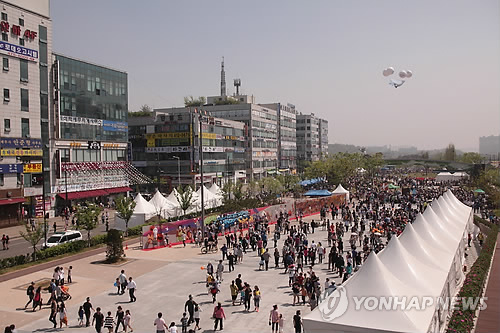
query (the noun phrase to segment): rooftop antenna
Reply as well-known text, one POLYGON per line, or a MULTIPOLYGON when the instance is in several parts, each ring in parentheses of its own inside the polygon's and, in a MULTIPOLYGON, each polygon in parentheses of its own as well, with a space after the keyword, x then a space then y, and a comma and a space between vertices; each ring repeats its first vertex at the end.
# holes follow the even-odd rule
POLYGON ((221 97, 226 97, 226 83, 225 78, 224 61, 224 57, 222 57, 221 68, 221 97))
POLYGON ((239 96, 240 94, 239 89, 241 85, 241 79, 234 79, 234 86, 236 89, 236 96, 239 96))

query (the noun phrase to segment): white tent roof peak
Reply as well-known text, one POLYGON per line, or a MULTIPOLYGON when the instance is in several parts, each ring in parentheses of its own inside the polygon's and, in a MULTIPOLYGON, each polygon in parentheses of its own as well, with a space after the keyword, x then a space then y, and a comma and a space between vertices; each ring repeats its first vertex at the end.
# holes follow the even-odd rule
POLYGON ((345 189, 343 187, 340 183, 337 187, 332 193, 346 194, 350 192, 345 189))

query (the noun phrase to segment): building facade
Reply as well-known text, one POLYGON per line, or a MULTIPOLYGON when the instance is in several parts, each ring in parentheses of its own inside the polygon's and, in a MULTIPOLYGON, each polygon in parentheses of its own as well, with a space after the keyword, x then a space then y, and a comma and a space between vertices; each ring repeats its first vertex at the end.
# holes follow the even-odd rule
POLYGON ((132 150, 132 163, 140 171, 152 179, 160 190, 166 192, 180 184, 185 185, 197 185, 201 184, 199 144, 200 122, 202 127, 203 171, 204 175, 203 183, 213 183, 222 184, 230 180, 234 181, 246 177, 245 168, 245 161, 247 137, 245 124, 241 122, 217 118, 203 114, 201 121, 197 108, 175 108, 155 109, 150 116, 130 116, 129 121, 129 131, 132 150))
POLYGON ((297 140, 297 157, 300 162, 299 169, 304 167, 304 162, 318 161, 321 155, 320 130, 320 119, 313 114, 308 115, 299 113, 297 116, 297 126, 296 130, 297 140))
POLYGON ((496 159, 500 159, 499 157, 500 153, 500 136, 497 136, 492 135, 488 136, 484 136, 479 138, 479 153, 484 156, 488 158, 496 159))
MULTIPOLYGON (((278 167, 278 111, 272 108, 257 104, 241 102, 243 103, 237 104, 203 106, 202 108, 216 117, 242 122, 246 125, 247 133, 247 143, 245 155, 246 165, 246 176, 247 180, 254 179, 259 179, 268 175, 276 174, 278 167)), ((239 101, 240 96, 235 96, 239 101)))
POLYGON ((277 111, 277 122, 278 120, 277 129, 278 129, 277 133, 278 161, 278 167, 280 172, 295 172, 297 167, 296 120, 297 112, 294 104, 286 103, 273 103, 271 104, 262 104, 263 106, 271 108, 277 111))
POLYGON ((325 158, 328 154, 329 137, 328 122, 327 120, 319 118, 319 137, 320 149, 319 147, 320 153, 320 158, 325 158))
POLYGON ((57 212, 74 200, 97 198, 105 203, 109 197, 129 190, 129 180, 132 172, 127 162, 128 144, 128 90, 127 73, 55 53, 52 67, 53 105, 51 116, 50 164, 51 192, 51 201, 57 212))
POLYGON ((25 218, 43 216, 43 191, 44 183, 42 159, 47 148, 44 143, 48 142, 49 128, 49 67, 51 62, 52 26, 49 9, 49 0, 27 0, 23 1, 0 1, 0 56, 2 63, 0 75, 0 84, 2 91, 2 102, 0 116, 0 207, 0 225, 16 224, 25 218))

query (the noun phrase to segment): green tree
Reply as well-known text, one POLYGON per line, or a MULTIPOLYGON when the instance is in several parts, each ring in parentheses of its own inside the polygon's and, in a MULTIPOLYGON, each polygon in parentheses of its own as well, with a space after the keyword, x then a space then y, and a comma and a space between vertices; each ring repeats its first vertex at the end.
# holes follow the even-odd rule
POLYGON ((35 230, 32 230, 30 226, 26 222, 25 227, 25 231, 21 231, 19 232, 22 237, 29 243, 30 243, 33 249, 33 260, 36 260, 36 247, 40 240, 43 238, 44 234, 43 226, 39 224, 36 225, 35 230))
POLYGON ((125 221, 125 225, 126 229, 125 231, 125 235, 128 236, 128 225, 131 218, 133 214, 136 204, 136 203, 132 198, 123 196, 122 194, 115 199, 115 203, 117 214, 117 216, 125 221))
POLYGON ((265 177, 259 181, 259 183, 263 193, 267 198, 272 199, 276 198, 277 195, 282 193, 284 189, 282 183, 281 185, 280 181, 273 177, 265 177))
POLYGON ((193 200, 193 189, 188 185, 184 186, 186 187, 179 186, 177 189, 178 194, 176 194, 176 198, 179 204, 181 209, 183 210, 183 214, 186 215, 186 211, 191 207, 193 200))
POLYGON ((479 153, 471 152, 466 152, 460 156, 459 161, 464 163, 477 164, 481 163, 483 159, 481 155, 479 153))
POLYGON ((192 96, 186 97, 188 96, 184 97, 184 101, 185 107, 189 107, 202 106, 205 104, 206 104, 206 98, 202 96, 201 96, 196 99, 191 95, 192 96))
POLYGON ((108 231, 106 244, 107 244, 106 258, 108 263, 114 263, 120 260, 124 254, 123 247, 123 242, 122 235, 120 231, 115 229, 112 229, 108 231))
POLYGON ((368 173, 368 175, 372 177, 375 175, 376 171, 380 169, 380 167, 384 164, 383 155, 382 153, 377 153, 373 155, 366 155, 365 157, 364 164, 364 168, 368 173))
POLYGON ((445 148, 444 156, 444 160, 447 161, 455 161, 456 157, 456 152, 455 147, 453 143, 450 143, 446 149, 445 148))
POLYGON ((76 212, 76 216, 80 227, 87 231, 88 241, 90 247, 91 244, 91 231, 97 227, 98 223, 98 218, 103 209, 103 208, 93 203, 86 202, 86 206, 80 206, 76 212))

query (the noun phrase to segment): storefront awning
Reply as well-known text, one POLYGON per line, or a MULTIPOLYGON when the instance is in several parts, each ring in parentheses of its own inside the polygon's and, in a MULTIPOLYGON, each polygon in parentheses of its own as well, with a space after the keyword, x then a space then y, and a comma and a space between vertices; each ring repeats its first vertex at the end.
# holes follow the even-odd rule
MULTIPOLYGON (((89 191, 71 192, 67 193, 67 196, 68 200, 82 199, 92 197, 105 196, 109 193, 104 190, 91 190, 89 191)), ((66 199, 66 193, 58 193, 59 197, 63 198, 61 199, 66 199)))
POLYGON ((130 191, 134 191, 129 187, 119 187, 115 188, 112 188, 104 190, 109 194, 121 193, 130 191))
POLYGON ((10 198, 6 199, 1 199, 0 201, 0 205, 7 205, 21 203, 25 202, 25 198, 10 198))

